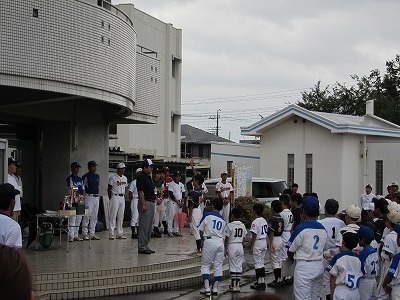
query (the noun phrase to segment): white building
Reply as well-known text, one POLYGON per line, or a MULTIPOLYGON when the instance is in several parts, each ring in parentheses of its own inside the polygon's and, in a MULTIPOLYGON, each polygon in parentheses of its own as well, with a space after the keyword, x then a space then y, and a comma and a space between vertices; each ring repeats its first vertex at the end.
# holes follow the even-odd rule
POLYGON ((139 120, 133 125, 119 123, 114 132, 110 132, 110 147, 118 149, 125 153, 129 153, 132 160, 141 160, 144 155, 160 159, 169 158, 179 158, 180 150, 180 126, 181 104, 181 71, 182 49, 182 30, 174 28, 172 24, 165 23, 137 9, 131 4, 122 4, 117 7, 123 11, 132 19, 137 35, 137 60, 149 62, 144 70, 138 65, 137 84, 143 83, 144 89, 137 88, 137 95, 146 99, 142 106, 135 106, 134 113, 136 108, 142 114, 151 111, 152 115, 143 120, 139 120), (147 87, 148 83, 154 87, 150 92, 147 87))
POLYGON ((400 158, 398 154, 400 150, 400 126, 394 124, 373 115, 373 101, 367 108, 367 115, 361 117, 309 111, 296 105, 291 105, 247 127, 241 127, 241 135, 259 136, 261 141, 260 177, 268 177, 287 178, 288 185, 294 182, 299 184, 299 192, 316 192, 323 204, 326 199, 331 198, 338 199, 342 210, 351 204, 360 204, 360 196, 364 191, 365 184, 369 183, 373 184, 375 194, 386 194, 386 184, 400 179, 400 158))

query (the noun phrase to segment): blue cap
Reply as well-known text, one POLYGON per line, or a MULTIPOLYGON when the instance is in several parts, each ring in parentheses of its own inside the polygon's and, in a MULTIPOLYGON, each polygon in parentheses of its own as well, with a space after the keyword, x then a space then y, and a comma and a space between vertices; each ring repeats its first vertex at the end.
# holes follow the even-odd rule
POLYGON ((360 239, 364 239, 366 243, 370 243, 374 240, 375 236, 375 234, 372 228, 368 226, 361 226, 358 231, 357 233, 358 233, 360 239))
POLYGON ((318 210, 319 212, 320 207, 319 200, 316 198, 311 196, 307 196, 302 202, 302 206, 304 210, 309 211, 313 211, 318 210))
POLYGON ((395 224, 393 227, 393 229, 398 235, 400 238, 400 224, 395 224))

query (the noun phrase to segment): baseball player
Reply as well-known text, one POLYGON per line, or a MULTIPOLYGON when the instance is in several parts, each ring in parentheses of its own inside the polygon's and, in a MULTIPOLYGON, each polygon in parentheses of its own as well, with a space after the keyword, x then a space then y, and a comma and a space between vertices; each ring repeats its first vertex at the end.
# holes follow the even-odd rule
MULTIPOLYGON (((20 188, 18 185, 17 180, 15 175, 17 168, 18 163, 11 157, 9 157, 8 160, 8 172, 7 183, 9 183, 13 185, 15 189, 20 190, 20 188)), ((17 222, 21 211, 21 195, 16 195, 15 198, 14 214, 12 215, 12 219, 17 222)))
POLYGON ((335 245, 338 247, 342 247, 342 234, 347 231, 349 230, 358 231, 359 227, 357 223, 361 218, 361 210, 358 206, 354 205, 350 205, 345 211, 346 215, 345 216, 345 222, 346 226, 342 227, 337 233, 335 245))
POLYGON ((241 211, 237 208, 232 208, 232 222, 228 224, 225 228, 225 254, 229 259, 229 263, 231 278, 231 290, 234 292, 240 292, 240 283, 242 272, 242 266, 244 258, 244 248, 243 250, 244 237, 246 236, 247 232, 245 225, 239 220, 241 215, 241 211))
POLYGON ((281 248, 280 260, 282 261, 282 269, 283 283, 289 285, 293 283, 292 263, 287 260, 287 250, 286 246, 290 238, 293 225, 293 215, 289 208, 290 204, 290 196, 286 194, 282 194, 279 198, 282 208, 282 212, 280 214, 284 221, 283 231, 281 236, 283 244, 281 248))
POLYGON ((177 212, 182 212, 184 194, 185 190, 184 184, 180 182, 181 176, 180 171, 175 171, 173 175, 173 181, 168 185, 169 197, 170 197, 168 215, 168 236, 171 237, 176 236, 180 236, 178 224, 176 216, 177 212))
POLYGON ((314 300, 319 300, 322 286, 322 281, 324 269, 323 258, 323 251, 327 249, 327 233, 324 227, 317 220, 320 208, 318 199, 308 195, 303 201, 302 206, 302 212, 305 222, 298 225, 294 231, 286 247, 288 248, 288 259, 292 261, 296 259, 296 264, 294 270, 294 294, 296 300, 303 300, 307 299, 314 300))
POLYGON ((371 243, 374 239, 375 234, 372 228, 366 226, 362 226, 358 231, 359 241, 359 245, 363 247, 363 249, 359 255, 363 277, 361 278, 359 287, 360 299, 371 300, 375 300, 377 296, 377 291, 376 278, 379 271, 379 257, 377 251, 377 249, 371 246, 371 243))
POLYGON ((372 192, 372 186, 369 182, 365 187, 365 193, 362 194, 360 198, 361 198, 360 200, 362 211, 362 215, 363 217, 368 215, 367 210, 369 209, 369 205, 372 201, 372 199, 376 197, 372 192))
POLYGON ((393 210, 388 213, 387 217, 386 226, 388 228, 389 232, 383 239, 384 246, 383 246, 381 254, 381 275, 380 280, 378 286, 377 299, 388 299, 389 295, 388 294, 383 287, 383 282, 385 278, 384 274, 387 274, 389 269, 390 263, 394 256, 398 253, 397 238, 397 234, 394 230, 394 225, 400 223, 400 211, 393 210))
POLYGON ((164 166, 161 172, 162 172, 162 179, 165 183, 165 187, 163 199, 164 204, 166 208, 164 222, 163 221, 164 230, 164 234, 168 234, 168 230, 169 210, 169 200, 170 202, 169 193, 169 184, 173 182, 173 180, 171 176, 169 176, 169 168, 168 166, 164 166))
POLYGON ((357 256, 357 255, 351 251, 357 246, 359 238, 355 231, 350 230, 343 233, 343 243, 341 247, 341 253, 335 255, 327 269, 331 275, 330 279, 331 287, 331 295, 334 300, 340 300, 344 299, 349 300, 360 300, 359 288, 359 283, 362 276, 361 267, 361 262, 357 256))
MULTIPOLYGON (((77 193, 80 195, 85 196, 85 191, 84 184, 82 178, 78 176, 81 167, 79 163, 78 162, 74 162, 72 163, 71 164, 71 175, 69 175, 66 179, 66 183, 68 188, 76 187, 78 188, 77 193)), ((74 216, 70 216, 69 222, 72 227, 69 228, 70 237, 69 240, 70 242, 77 241, 83 241, 83 239, 79 237, 78 233, 79 231, 79 227, 82 219, 82 215, 76 215, 74 216)))
MULTIPOLYGON (((193 177, 193 178, 186 183, 186 188, 188 192, 188 193, 192 190, 194 189, 194 184, 193 180, 196 175, 198 174, 194 166, 194 162, 192 158, 190 161, 190 165, 192 169, 193 177)), ((201 214, 202 213, 204 212, 205 202, 205 196, 208 192, 207 186, 206 186, 204 182, 201 185, 201 187, 203 191, 203 199, 200 199, 203 201, 201 201, 199 206, 201 210, 201 214)))
POLYGON ((224 255, 224 243, 223 238, 224 234, 225 222, 219 211, 222 209, 223 203, 221 199, 214 199, 212 203, 212 210, 214 211, 205 214, 200 222, 199 229, 201 239, 203 243, 201 267, 201 273, 204 286, 200 293, 205 294, 206 296, 218 294, 218 285, 222 278, 222 270, 224 255), (214 265, 214 282, 210 290, 210 269, 212 262, 214 265))
POLYGON ((153 173, 154 177, 153 176, 153 181, 155 186, 156 198, 155 212, 154 217, 154 221, 152 237, 158 238, 162 238, 162 234, 159 228, 160 222, 161 221, 162 222, 163 217, 165 213, 165 209, 162 196, 165 186, 164 182, 161 178, 161 172, 162 171, 157 168, 156 168, 153 173))
MULTIPOLYGON (((340 249, 335 245, 336 241, 336 236, 339 231, 345 226, 344 222, 336 217, 337 213, 339 209, 339 203, 334 199, 328 199, 325 203, 325 218, 319 221, 324 227, 327 232, 328 244, 328 250, 324 251, 323 255, 324 257, 325 268, 328 267, 334 255, 338 254, 340 249)), ((327 300, 331 299, 330 294, 330 275, 329 271, 324 271, 323 286, 325 294, 327 300)))
POLYGON ((114 232, 116 226, 117 228, 117 239, 127 239, 123 234, 123 226, 122 228, 125 206, 125 190, 128 185, 128 181, 124 174, 126 167, 124 163, 118 163, 117 168, 117 173, 111 176, 108 183, 108 196, 110 200, 110 218, 109 225, 110 223, 109 234, 109 239, 114 241, 114 232), (115 222, 117 218, 117 223, 115 222))
MULTIPOLYGON (((400 268, 399 264, 400 260, 400 253, 397 253, 393 258, 390 265, 382 284, 383 288, 387 294, 391 294, 392 299, 400 299, 400 268)), ((394 229, 394 230, 397 234, 397 246, 400 247, 400 226, 395 224, 394 229)))
MULTIPOLYGON (((129 198, 131 201, 130 207, 131 209, 131 232, 132 230, 131 238, 134 239, 138 239, 138 232, 139 216, 138 207, 139 197, 137 188, 136 184, 138 179, 134 179, 131 183, 129 187, 129 198)), ((138 174, 142 171, 142 168, 137 168, 135 173, 137 178, 138 174)))
POLYGON ((100 178, 98 174, 96 173, 97 169, 97 163, 94 161, 88 161, 88 172, 82 177, 84 184, 86 196, 85 199, 85 203, 88 208, 88 212, 90 216, 90 237, 88 234, 89 217, 83 217, 82 226, 83 239, 86 240, 92 239, 93 240, 100 240, 100 238, 95 235, 95 229, 97 222, 99 206, 99 186, 100 178))
POLYGON ((228 174, 227 171, 222 171, 221 174, 221 181, 216 184, 216 190, 217 196, 223 201, 224 207, 223 205, 222 215, 224 219, 227 224, 229 223, 230 206, 230 202, 233 198, 234 192, 232 185, 227 181, 228 174))
MULTIPOLYGON (((282 251, 281 251, 283 244, 282 236, 285 222, 283 217, 281 215, 282 210, 282 206, 281 201, 277 200, 273 200, 271 204, 271 208, 273 216, 268 220, 268 227, 269 245, 271 265, 274 273, 275 280, 267 284, 268 287, 273 287, 275 288, 282 287, 284 284, 281 277, 282 261, 282 251)), ((287 194, 281 196, 287 196, 287 200, 289 199, 287 194)))
POLYGON ((257 280, 254 285, 250 286, 251 289, 262 290, 266 290, 265 277, 265 272, 264 261, 267 245, 268 227, 268 223, 262 216, 264 209, 264 205, 257 203, 253 207, 253 211, 256 217, 252 222, 250 232, 252 233, 252 237, 250 249, 249 253, 253 256, 254 262, 255 271, 257 280))
POLYGON ((193 180, 193 184, 194 188, 188 193, 188 218, 193 233, 196 241, 196 252, 193 254, 199 255, 201 252, 201 241, 198 226, 202 217, 202 212, 200 207, 200 203, 203 202, 204 192, 202 188, 202 184, 204 181, 204 177, 200 174, 196 174, 193 180))
POLYGON ((301 210, 302 194, 301 196, 298 192, 290 197, 290 202, 291 210, 293 217, 293 225, 291 231, 292 232, 295 230, 296 226, 302 223, 301 210))

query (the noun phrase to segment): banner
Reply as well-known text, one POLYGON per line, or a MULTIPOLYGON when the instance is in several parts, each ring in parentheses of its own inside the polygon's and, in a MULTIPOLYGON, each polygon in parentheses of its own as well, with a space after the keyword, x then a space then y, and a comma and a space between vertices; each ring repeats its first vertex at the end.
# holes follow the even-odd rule
POLYGON ((253 174, 252 167, 251 165, 236 165, 235 163, 234 168, 234 192, 235 198, 242 197, 251 197, 252 195, 252 178, 253 174))

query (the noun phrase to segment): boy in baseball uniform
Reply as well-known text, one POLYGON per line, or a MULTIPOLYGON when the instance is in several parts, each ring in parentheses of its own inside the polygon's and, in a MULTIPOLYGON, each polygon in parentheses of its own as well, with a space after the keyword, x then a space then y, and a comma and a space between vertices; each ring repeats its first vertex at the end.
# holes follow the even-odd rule
POLYGON ((292 261, 296 259, 296 264, 294 270, 294 292, 295 300, 319 300, 322 286, 322 282, 324 270, 323 257, 323 251, 327 249, 327 233, 324 227, 317 220, 320 207, 318 199, 312 196, 306 196, 302 203, 302 212, 305 222, 298 225, 294 231, 288 243, 288 259, 292 261))
POLYGON ((211 294, 216 295, 218 294, 218 285, 222 278, 222 270, 224 255, 224 243, 223 239, 224 235, 225 222, 219 211, 222 209, 223 203, 221 199, 213 199, 212 208, 213 211, 205 214, 200 222, 199 231, 203 246, 202 252, 201 273, 204 286, 200 293, 210 296, 211 294), (210 268, 212 263, 214 266, 214 282, 211 290, 210 285, 210 268))
POLYGON ((244 258, 244 251, 243 247, 244 239, 247 233, 245 226, 240 220, 241 212, 239 208, 232 208, 232 222, 228 224, 225 228, 225 257, 227 256, 229 258, 229 262, 231 278, 231 290, 234 292, 240 292, 240 282, 242 271, 242 266, 244 258))
MULTIPOLYGON (((138 179, 134 179, 131 183, 129 189, 129 198, 131 201, 131 206, 130 204, 131 212, 131 232, 132 230, 131 238, 134 239, 138 239, 138 234, 139 214, 138 209, 139 197, 137 188, 136 184, 138 179)), ((142 168, 137 168, 135 173, 137 178, 138 173, 142 172, 142 168)))
POLYGON ((287 260, 287 250, 286 246, 290 238, 293 225, 293 214, 289 208, 290 204, 290 196, 286 194, 282 194, 279 198, 282 208, 282 212, 280 212, 280 216, 284 219, 283 231, 281 236, 282 238, 283 245, 280 252, 281 257, 280 258, 282 262, 282 269, 283 283, 290 286, 293 282, 293 274, 292 263, 287 260))
POLYGON ((361 267, 361 262, 357 256, 357 255, 351 251, 357 246, 359 238, 355 231, 350 230, 343 233, 343 243, 341 247, 341 253, 335 255, 327 269, 330 273, 331 295, 334 300, 360 300, 359 290, 358 288, 360 280, 362 276, 361 267))
POLYGON ((265 277, 265 272, 264 261, 267 245, 268 227, 268 223, 262 216, 264 209, 264 205, 259 203, 255 203, 253 207, 253 211, 256 218, 252 221, 250 232, 252 233, 252 237, 250 249, 250 255, 252 255, 254 260, 254 264, 257 281, 249 288, 259 290, 266 290, 265 277))
POLYGON ((171 237, 176 236, 180 236, 177 218, 176 217, 177 212, 182 212, 184 194, 185 190, 184 184, 180 182, 181 176, 180 171, 175 171, 173 175, 173 180, 168 186, 169 198, 170 196, 168 215, 168 236, 171 237))
POLYGON ((377 251, 377 249, 371 246, 371 243, 374 239, 375 235, 373 229, 367 226, 362 226, 358 231, 359 241, 359 245, 364 249, 359 253, 359 258, 361 262, 361 269, 364 276, 361 278, 359 287, 360 299, 367 300, 372 300, 376 299, 377 295, 377 285, 376 278, 379 271, 379 257, 377 251))
MULTIPOLYGON (((400 260, 400 253, 397 253, 393 258, 386 274, 383 281, 382 286, 386 293, 391 295, 392 299, 400 299, 400 268, 399 264, 400 260)), ((395 225, 394 230, 397 234, 397 246, 400 247, 400 225, 395 225)))
POLYGON ((284 284, 281 277, 282 261, 282 252, 281 250, 283 245, 282 236, 283 231, 284 227, 284 220, 281 215, 282 210, 282 206, 280 200, 274 200, 271 204, 271 208, 273 216, 268 220, 268 230, 269 244, 270 258, 271 264, 274 274, 275 280, 267 284, 268 287, 272 287, 276 288, 278 287, 282 287, 284 284))
POLYGON ((342 234, 348 230, 352 230, 357 232, 359 228, 359 225, 357 225, 357 222, 361 221, 361 208, 355 205, 350 205, 345 211, 346 215, 345 216, 345 222, 346 226, 342 227, 337 234, 336 239, 336 243, 334 244, 338 247, 342 247, 342 234))
POLYGON ((227 181, 228 175, 227 170, 226 172, 225 170, 221 172, 221 181, 216 184, 216 192, 217 196, 223 201, 222 217, 223 216, 226 223, 227 224, 229 223, 230 205, 231 200, 232 200, 234 195, 234 191, 232 185, 227 181))
MULTIPOLYGON (((323 255, 324 257, 325 268, 328 267, 334 255, 339 254, 339 248, 335 245, 337 233, 345 226, 344 222, 336 217, 337 213, 339 209, 339 203, 334 199, 328 199, 325 203, 325 218, 319 221, 324 227, 327 232, 328 236, 328 250, 324 251, 323 255)), ((330 294, 330 275, 329 271, 324 271, 323 286, 325 293, 326 299, 329 300, 331 299, 330 294)))

